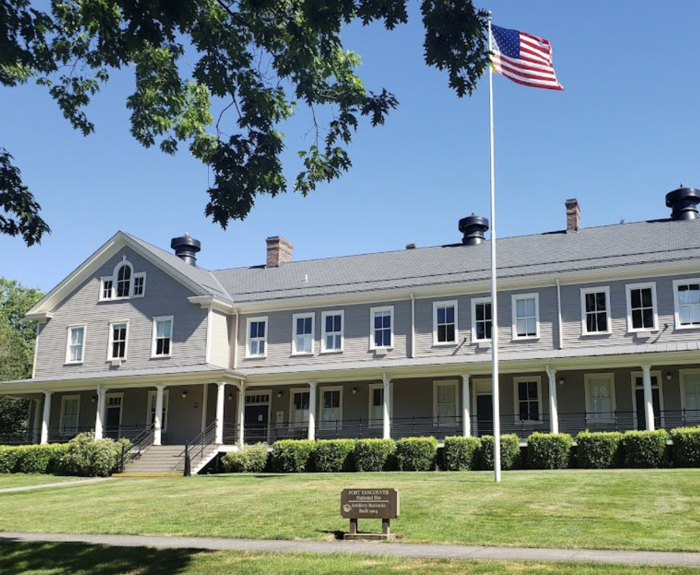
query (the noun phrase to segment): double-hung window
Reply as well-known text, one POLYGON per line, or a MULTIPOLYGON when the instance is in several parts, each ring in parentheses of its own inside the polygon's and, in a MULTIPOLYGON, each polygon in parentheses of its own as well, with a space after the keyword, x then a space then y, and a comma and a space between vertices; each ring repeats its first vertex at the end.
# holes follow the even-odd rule
POLYGON ((309 355, 314 353, 314 320, 315 314, 310 314, 297 314, 293 315, 293 327, 294 331, 293 338, 292 355, 309 355))
POLYGON ((109 339, 107 360, 121 360, 126 359, 127 353, 128 323, 127 321, 121 321, 119 322, 112 322, 109 326, 109 339))
POLYGON ((457 312, 458 306, 457 301, 448 301, 444 302, 433 302, 433 345, 452 344, 457 342, 458 333, 457 322, 457 312))
POLYGON ((516 423, 524 422, 537 423, 541 423, 541 381, 539 377, 529 377, 527 378, 514 378, 515 396, 516 423))
POLYGON ((627 311, 628 331, 633 332, 657 330, 657 317, 656 294, 655 283, 646 283, 644 284, 629 284, 626 286, 627 300, 627 311))
POLYGON ((328 311, 322 313, 322 324, 323 328, 322 339, 322 353, 333 352, 339 352, 343 350, 344 311, 328 311))
POLYGON ((145 294, 146 272, 134 273, 132 264, 123 256, 122 261, 117 264, 112 275, 101 278, 100 284, 99 301, 118 299, 124 299, 138 297, 143 297, 145 294))
POLYGON ((80 325, 76 326, 68 326, 68 332, 67 345, 65 362, 71 364, 78 364, 83 362, 84 358, 84 350, 86 329, 86 325, 80 325))
POLYGON ((291 405, 290 409, 291 413, 291 422, 294 427, 303 427, 308 423, 310 400, 310 391, 301 389, 303 390, 292 390, 291 397, 291 405))
POLYGON ((61 402, 61 408, 59 426, 61 433, 70 434, 76 434, 79 430, 80 396, 81 395, 63 395, 61 402))
POLYGON ((443 425, 457 425, 458 409, 457 399, 458 397, 458 386, 457 381, 440 381, 433 384, 434 414, 434 421, 443 425))
POLYGON ((173 323, 173 316, 162 316, 153 319, 153 330, 152 357, 170 357, 172 353, 173 323))
POLYGON ((386 306, 388 307, 371 308, 370 313, 371 330, 370 341, 370 349, 387 349, 393 347, 393 306, 386 306))
POLYGON ((581 290, 582 328, 582 335, 611 334, 610 311, 610 302, 609 289, 606 285, 605 287, 585 288, 581 290))
POLYGON ((371 384, 369 387, 369 426, 383 426, 383 414, 384 392, 383 384, 371 384))
POLYGON ((342 404, 342 387, 333 387, 331 388, 323 388, 321 391, 321 404, 320 427, 326 429, 341 428, 342 404))
POLYGON ((615 406, 614 383, 613 375, 609 373, 603 373, 601 374, 584 374, 584 380, 586 399, 586 416, 588 420, 607 421, 612 421, 614 418, 615 406))
POLYGON ((266 357, 267 319, 266 317, 259 317, 257 318, 249 318, 247 321, 247 332, 246 353, 246 357, 266 357))
POLYGON ((695 422, 700 421, 700 371, 696 370, 681 370, 681 385, 682 389, 681 402, 683 413, 686 419, 695 422))
POLYGON ((539 302, 538 294, 520 294, 512 296, 513 320, 513 339, 526 339, 539 337, 539 318, 538 314, 539 302))
POLYGON ((700 279, 693 279, 691 280, 675 280, 673 283, 675 298, 675 329, 700 327, 700 279))
POLYGON ((492 308, 490 298, 474 298, 471 300, 472 310, 472 340, 476 342, 483 341, 490 341, 492 334, 492 308))

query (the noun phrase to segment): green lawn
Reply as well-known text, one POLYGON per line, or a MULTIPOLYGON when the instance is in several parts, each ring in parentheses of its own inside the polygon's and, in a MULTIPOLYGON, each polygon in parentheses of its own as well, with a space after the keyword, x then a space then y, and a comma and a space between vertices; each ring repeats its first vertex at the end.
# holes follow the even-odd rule
POLYGON ((553 574, 564 575, 697 575, 698 570, 694 568, 645 567, 606 565, 526 562, 455 561, 340 555, 327 555, 226 552, 207 552, 188 550, 127 548, 47 543, 13 543, 0 546, 0 573, 8 575, 213 575, 225 573, 229 575, 370 575, 388 574, 435 575, 441 574, 478 575, 492 574, 507 575, 553 574))
POLYGON ((42 474, 24 474, 18 473, 16 474, 0 474, 0 489, 52 483, 57 483, 80 480, 81 478, 74 477, 58 476, 42 474))
MULTIPOLYGON (((503 483, 494 485, 491 473, 394 473, 372 474, 226 475, 185 478, 121 479, 65 489, 56 489, 0 494, 0 530, 231 537, 273 539, 331 539, 349 527, 339 514, 339 493, 345 487, 397 487, 401 495, 401 517, 392 522, 392 529, 403 541, 538 547, 700 551, 700 470, 670 470, 560 471, 526 471, 505 473, 503 483)), ((379 521, 360 522, 361 530, 379 530, 379 521)))

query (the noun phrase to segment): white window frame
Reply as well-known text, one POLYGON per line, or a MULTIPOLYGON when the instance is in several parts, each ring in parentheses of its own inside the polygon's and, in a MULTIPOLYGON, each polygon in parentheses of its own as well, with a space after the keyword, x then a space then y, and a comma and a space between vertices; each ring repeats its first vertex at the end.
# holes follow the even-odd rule
POLYGON ((447 301, 437 301, 433 302, 433 346, 453 346, 457 344, 459 340, 458 317, 458 300, 449 300, 447 301), (438 309, 443 307, 445 308, 454 307, 454 340, 442 342, 438 341, 438 309))
MULTIPOLYGON (((681 409, 683 413, 686 409, 686 383, 685 379, 687 375, 700 375, 700 369, 679 369, 681 409)), ((689 418, 686 413, 687 421, 694 422, 700 422, 700 405, 698 413, 693 413, 689 418)))
MULTIPOLYGON (((315 313, 299 313, 297 314, 293 314, 292 319, 292 345, 291 356, 310 356, 315 354, 315 313), (311 333, 300 336, 297 332, 297 320, 300 320, 311 319, 311 333), (300 350, 297 349, 297 337, 304 337, 305 342, 310 336, 310 351, 300 350)), ((265 331, 267 335, 267 329, 265 331)))
POLYGON ((644 283, 626 284, 626 296, 627 328, 628 333, 635 333, 657 331, 658 329, 658 310, 656 292, 656 282, 646 282, 644 283), (652 298, 653 320, 653 327, 633 328, 632 318, 631 297, 631 291, 637 289, 645 289, 650 287, 652 298))
MULTIPOLYGON (((119 426, 122 426, 122 421, 124 401, 124 392, 118 393, 105 393, 105 419, 103 422, 103 427, 106 428, 107 424, 107 412, 110 407, 109 400, 113 398, 120 398, 119 413, 119 426)), ((111 407, 116 407, 115 405, 111 407)))
POLYGON ((344 310, 334 310, 332 311, 326 311, 322 312, 322 330, 321 349, 321 353, 342 353, 344 350, 344 326, 345 328, 344 310), (326 318, 330 316, 341 316, 341 327, 340 332, 326 332, 326 318), (326 345, 327 335, 332 335, 333 337, 340 336, 340 348, 336 349, 328 349, 326 345))
POLYGON ((152 324, 152 338, 151 357, 152 359, 172 357, 173 353, 174 337, 174 316, 161 316, 153 317, 152 324), (169 354, 156 354, 157 348, 157 326, 158 322, 162 322, 165 321, 170 321, 170 338, 169 354))
MULTIPOLYGON (((491 304, 491 298, 488 297, 471 298, 471 320, 472 318, 471 326, 472 334, 471 332, 472 342, 491 342, 492 338, 477 338, 477 329, 476 306, 480 304, 491 304)), ((495 325, 493 315, 493 305, 492 308, 492 317, 491 321, 492 331, 492 335, 495 325)))
MULTIPOLYGON (((633 412, 633 420, 636 429, 638 411, 646 409, 644 404, 638 406, 636 395, 637 389, 643 389, 643 371, 633 371, 631 374, 631 388, 633 412), (637 379, 642 379, 642 385, 637 388, 637 379)), ((665 416, 664 395, 662 371, 658 370, 653 370, 649 373, 651 378, 656 378, 657 386, 652 385, 652 390, 656 387, 659 393, 659 405, 660 413, 655 413, 655 419, 659 417, 661 427, 665 429, 665 416)))
POLYGON ((540 338, 539 298, 539 293, 526 293, 524 294, 514 294, 511 296, 512 316, 512 340, 516 340, 520 341, 525 340, 536 340, 540 338), (530 299, 534 299, 535 305, 535 335, 518 335, 517 326, 517 302, 521 300, 528 300, 530 299))
MULTIPOLYGON (((384 389, 383 383, 375 383, 373 384, 369 384, 368 388, 369 392, 368 403, 368 427, 377 428, 383 426, 383 408, 382 411, 382 415, 380 418, 376 419, 372 417, 373 401, 373 392, 377 389, 384 389)), ((393 418, 393 382, 390 382, 389 414, 390 418, 393 418)))
MULTIPOLYGON (((689 278, 691 279, 673 280, 674 309, 675 329, 680 330, 696 329, 700 328, 700 323, 686 325, 682 325, 680 319, 680 311, 679 292, 678 287, 691 284, 696 284, 700 285, 700 278, 689 278)), ((699 303, 694 305, 700 305, 699 303)))
POLYGON ((146 292, 146 272, 141 272, 135 273, 133 264, 124 255, 121 260, 116 265, 111 276, 105 276, 100 278, 100 288, 98 296, 98 301, 110 301, 121 300, 144 297, 146 292), (117 293, 118 273, 120 268, 125 265, 130 268, 130 277, 128 295, 117 297, 117 293), (143 293, 138 295, 134 294, 135 278, 143 278, 143 293), (109 296, 105 297, 104 293, 105 289, 105 284, 108 280, 112 283, 109 296))
POLYGON ((77 400, 77 410, 76 417, 77 419, 75 428, 69 428, 68 431, 71 432, 75 431, 77 433, 80 428, 80 404, 81 396, 78 394, 71 395, 63 395, 61 398, 61 405, 59 427, 59 432, 64 433, 67 431, 65 425, 65 407, 68 400, 77 400))
POLYGON ((114 299, 114 276, 108 276, 100 278, 100 289, 98 301, 109 301, 114 299), (106 288, 105 285, 106 282, 111 282, 111 285, 109 289, 109 296, 105 298, 104 292, 106 288))
POLYGON ((86 337, 87 333, 87 324, 73 324, 67 326, 67 338, 65 358, 65 364, 72 365, 79 365, 85 362, 86 337), (70 357, 71 337, 73 329, 83 329, 83 334, 81 350, 81 360, 71 360, 70 357))
POLYGON ((394 306, 384 306, 380 307, 376 307, 370 308, 370 323, 369 346, 369 350, 389 350, 393 349, 394 343, 394 306), (375 314, 380 313, 385 313, 389 311, 390 317, 390 342, 388 346, 384 345, 380 346, 375 345, 375 314))
POLYGON ((317 426, 318 424, 319 429, 336 429, 336 426, 324 421, 324 393, 328 391, 339 391, 339 408, 338 406, 339 413, 337 429, 342 429, 343 413, 343 386, 328 386, 319 388, 319 401, 318 412, 319 416, 317 426))
POLYGON ((581 332, 583 336, 609 335, 612 333, 611 318, 611 308, 610 290, 609 286, 600 286, 596 287, 580 288, 581 310, 581 332), (588 331, 587 324, 586 295, 591 294, 597 294, 600 293, 604 293, 606 309, 605 308, 607 329, 603 331, 588 331))
POLYGON ((246 319, 245 358, 267 358, 267 340, 269 329, 268 316, 260 316, 258 317, 251 317, 246 319), (253 338, 257 341, 263 341, 264 352, 261 354, 251 354, 250 345, 251 341, 250 332, 250 325, 255 322, 265 322, 265 334, 263 338, 253 338))
POLYGON ((129 326, 129 320, 121 320, 117 321, 113 321, 109 323, 108 345, 107 352, 107 361, 126 361, 128 354, 129 326), (125 325, 126 327, 124 357, 113 357, 114 330, 114 326, 125 325))
POLYGON ((460 425, 459 417, 460 415, 460 407, 459 384, 458 380, 440 380, 436 381, 433 381, 433 413, 434 423, 438 424, 438 388, 444 386, 450 386, 454 388, 455 405, 454 422, 450 424, 440 423, 441 426, 446 426, 448 427, 460 425))
MULTIPOLYGON (((169 390, 166 388, 163 392, 163 409, 161 429, 162 432, 167 432, 169 408, 168 409, 169 399, 169 390)), ((151 425, 151 413, 155 408, 157 394, 157 390, 148 390, 148 396, 146 418, 146 425, 151 425)))
POLYGON ((125 258, 116 265, 113 273, 112 296, 112 300, 119 300, 131 298, 133 286, 132 283, 134 273, 133 265, 125 258), (125 296, 118 296, 118 283, 119 281, 118 276, 120 269, 125 266, 130 269, 129 277, 128 294, 125 296))
POLYGON ((615 382, 614 373, 610 372, 603 373, 584 373, 585 403, 586 421, 593 423, 613 423, 616 410, 616 403, 615 382), (590 417, 590 414, 595 413, 589 409, 591 404, 591 394, 590 392, 591 380, 594 379, 606 378, 610 381, 611 397, 611 413, 609 417, 590 417))
POLYGON ((141 298, 145 296, 146 288, 146 272, 139 272, 132 275, 131 287, 130 291, 131 295, 130 298, 141 298), (143 289, 141 294, 135 294, 135 283, 137 278, 143 278, 143 289))
POLYGON ((544 425, 544 419, 542 389, 541 376, 521 376, 513 378, 514 421, 516 425, 533 426, 544 425), (520 411, 519 384, 523 382, 528 383, 535 382, 537 387, 537 399, 539 420, 520 420, 520 411))
POLYGON ((308 418, 311 406, 310 400, 311 400, 310 388, 293 388, 290 390, 289 407, 289 425, 293 428, 302 428, 308 426, 308 418), (297 393, 304 393, 309 394, 309 409, 303 410, 294 410, 294 395, 297 393), (294 414, 299 411, 302 411, 302 421, 294 421, 294 414))

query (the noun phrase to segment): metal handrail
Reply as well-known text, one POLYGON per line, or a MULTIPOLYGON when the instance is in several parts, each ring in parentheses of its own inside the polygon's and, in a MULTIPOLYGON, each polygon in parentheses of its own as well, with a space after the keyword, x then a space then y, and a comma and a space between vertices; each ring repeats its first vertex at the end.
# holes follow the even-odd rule
POLYGON ((153 444, 154 434, 155 430, 152 426, 147 428, 140 433, 133 439, 128 447, 125 443, 122 446, 120 472, 124 473, 125 466, 134 460, 139 458, 145 449, 153 444))
POLYGON ((201 459, 203 457, 205 448, 214 444, 216 439, 216 433, 217 421, 215 420, 205 428, 205 430, 193 439, 185 443, 185 449, 177 457, 184 457, 184 476, 190 476, 191 460, 191 450, 194 450, 195 456, 201 459), (196 455, 197 450, 200 452, 196 455))

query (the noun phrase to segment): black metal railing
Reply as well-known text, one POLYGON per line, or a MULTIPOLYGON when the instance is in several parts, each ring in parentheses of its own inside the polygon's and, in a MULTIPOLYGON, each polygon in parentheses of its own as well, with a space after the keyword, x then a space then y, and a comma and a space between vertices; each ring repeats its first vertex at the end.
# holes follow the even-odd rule
POLYGON ((216 420, 204 428, 206 429, 193 439, 185 443, 185 449, 177 456, 184 458, 184 476, 189 476, 191 471, 191 463, 192 459, 202 459, 205 449, 213 445, 216 440, 216 432, 217 422, 216 420))
POLYGON ((153 444, 155 430, 150 426, 130 440, 130 444, 123 444, 122 448, 120 466, 120 472, 124 472, 125 467, 131 462, 141 457, 142 453, 153 444))

